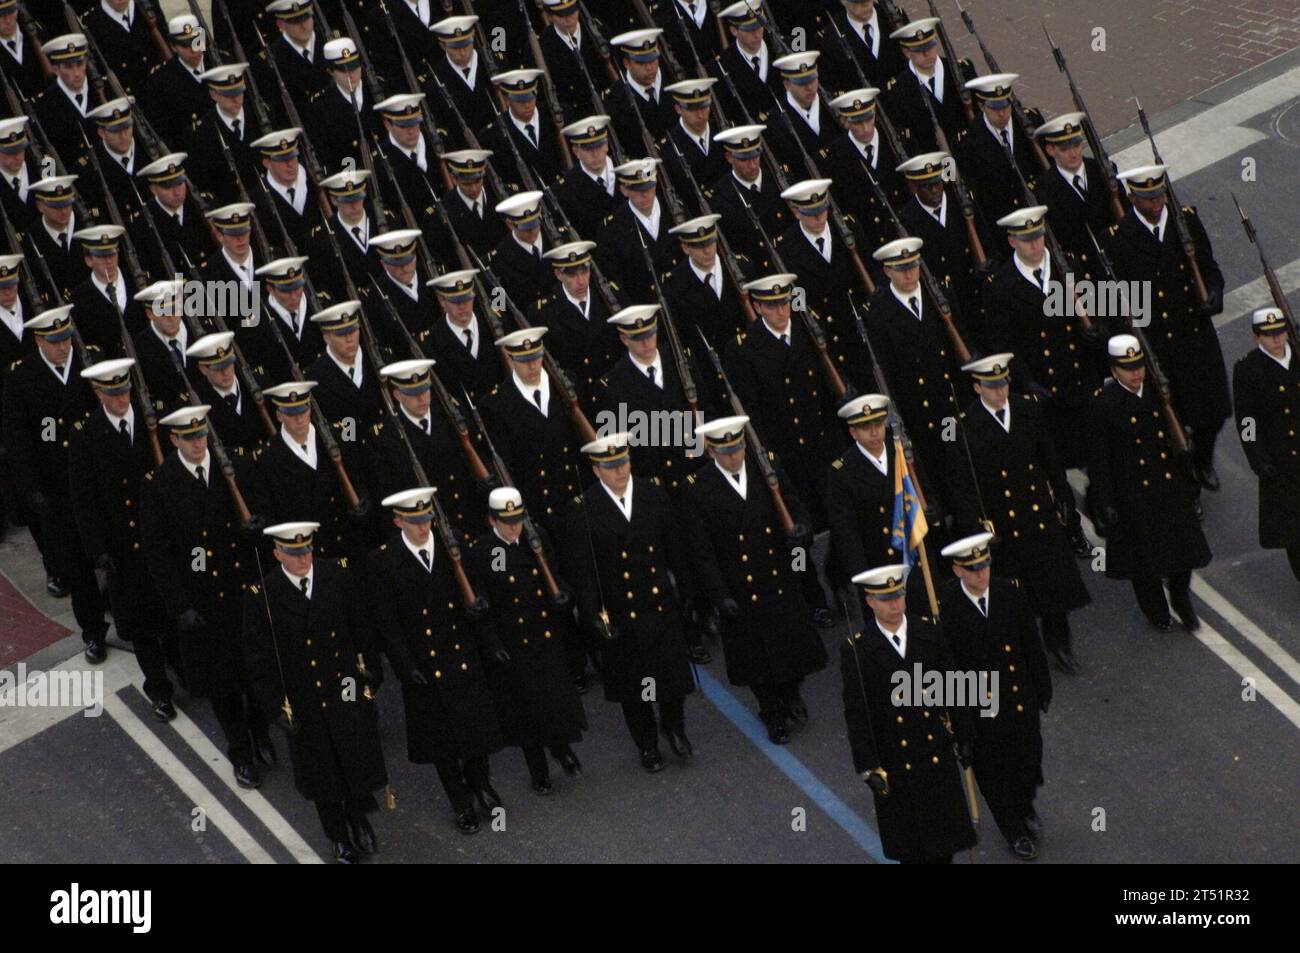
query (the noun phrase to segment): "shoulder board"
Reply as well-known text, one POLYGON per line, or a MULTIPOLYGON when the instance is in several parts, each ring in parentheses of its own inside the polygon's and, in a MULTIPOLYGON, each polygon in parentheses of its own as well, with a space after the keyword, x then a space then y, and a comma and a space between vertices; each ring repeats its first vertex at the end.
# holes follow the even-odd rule
POLYGON ((739 332, 736 337, 736 343, 739 345, 744 343, 746 339, 746 332, 739 332))
POLYGON ((247 588, 250 593, 257 596, 260 592, 259 584, 250 584, 247 588))
POLYGON ((1109 233, 1112 237, 1117 234, 1119 229, 1119 224, 1112 224, 1109 228, 1109 233))
POLYGON ((784 239, 784 233, 777 235, 774 240, 774 244, 778 245, 782 243, 784 239))
POLYGON ((238 457, 242 458, 245 454, 244 448, 237 446, 233 448, 233 454, 238 457))
POLYGON ((152 481, 154 477, 154 471, 149 471, 151 472, 146 473, 144 479, 147 481, 152 481))
POLYGON ((425 210, 426 214, 432 215, 435 214, 435 210, 434 206, 427 206, 425 210))
POLYGON ((74 430, 80 431, 83 427, 84 420, 79 420, 73 423, 74 430))
POLYGON ((386 551, 388 547, 388 543, 384 543, 379 546, 379 551, 382 552, 386 551))
POLYGON ((650 479, 652 483, 657 486, 662 486, 663 482, 659 476, 655 476, 650 479))
POLYGON ((897 78, 895 77, 889 79, 886 85, 886 90, 890 90, 894 88, 897 83, 897 78))
POLYGON ((372 428, 372 432, 377 436, 382 432, 383 428, 383 422, 379 422, 374 424, 372 428))
POLYGON ((500 389, 500 384, 498 384, 493 386, 492 390, 489 392, 489 396, 495 395, 499 393, 500 389))
POLYGON ((576 505, 582 505, 582 495, 580 494, 573 498, 572 503, 576 505))
POLYGON ((9 367, 9 371, 13 371, 17 369, 22 363, 22 359, 18 358, 11 363, 9 367))
POLYGON ((776 458, 773 451, 768 451, 767 456, 769 460, 774 462, 776 458))
POLYGON ((347 557, 340 557, 339 564, 341 568, 347 568, 347 557))
POLYGON ((261 446, 260 446, 253 449, 252 456, 255 461, 260 460, 260 457, 266 448, 261 446))
POLYGON ((845 464, 843 458, 838 458, 833 461, 831 465, 833 469, 838 470, 843 468, 845 464))
POLYGON ((1197 213, 1195 207, 1190 205, 1182 206, 1182 211, 1186 214, 1196 215, 1197 213))
POLYGON ((1012 577, 1010 581, 1015 588, 1020 588, 1020 582, 1018 578, 1012 577))

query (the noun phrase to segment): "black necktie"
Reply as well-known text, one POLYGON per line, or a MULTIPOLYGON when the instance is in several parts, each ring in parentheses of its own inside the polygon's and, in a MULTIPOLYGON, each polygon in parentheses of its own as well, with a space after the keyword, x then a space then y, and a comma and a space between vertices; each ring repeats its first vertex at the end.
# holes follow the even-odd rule
POLYGON ((300 588, 303 595, 309 598, 308 592, 309 590, 309 583, 308 578, 304 577, 300 579, 300 588))
POLYGON ((299 444, 300 447, 304 456, 308 454, 308 449, 306 444, 299 444))
POLYGON ((872 27, 869 23, 864 26, 864 31, 866 44, 869 49, 872 49, 874 45, 874 32, 872 27))
POLYGON ((651 383, 658 385, 658 382, 656 378, 656 369, 654 366, 650 366, 647 371, 647 374, 651 383))
POLYGON ((20 189, 20 181, 19 177, 15 176, 12 180, 11 184, 13 189, 16 191, 20 189))
POLYGON ((224 400, 232 412, 237 412, 238 399, 238 395, 235 391, 222 396, 224 400))
POLYGON ((169 346, 175 360, 183 367, 185 363, 184 358, 177 340, 173 338, 169 342, 169 346))
POLYGON ((740 473, 733 473, 732 476, 733 480, 738 487, 740 483, 740 473))
POLYGON ((62 378, 64 373, 64 365, 58 364, 54 366, 54 368, 56 373, 62 378))
POLYGON ((472 351, 473 345, 473 339, 471 330, 467 328, 462 331, 465 339, 465 346, 472 351))
POLYGON ((115 302, 116 298, 115 283, 109 282, 106 286, 106 294, 109 300, 115 302))
POLYGON ((760 57, 756 55, 753 55, 750 60, 752 68, 757 72, 759 71, 760 67, 760 57))
POLYGON ((291 205, 295 203, 295 194, 296 190, 295 187, 288 187, 287 192, 288 198, 291 205))
POLYGON ((891 634, 890 637, 897 650, 901 653, 903 649, 901 638, 896 634, 891 634))
POLYGON ((120 421, 119 430, 121 434, 127 441, 129 444, 131 437, 127 420, 125 418, 120 421))
POLYGON ((1041 290, 1043 284, 1043 270, 1041 267, 1033 270, 1033 275, 1041 290))
POLYGON ((129 168, 129 156, 122 156, 120 159, 121 165, 125 168, 129 168))
POLYGON ((68 237, 66 232, 61 232, 59 235, 59 243, 62 250, 67 251, 68 245, 68 237))
POLYGON ((927 81, 927 85, 932 96, 936 96, 935 77, 931 76, 927 81))
POLYGON ((1007 151, 1011 152, 1011 145, 1008 131, 1004 129, 1000 131, 1000 133, 1003 144, 1007 151))
POLYGON ((788 331, 780 335, 780 338, 783 344, 787 346, 790 344, 788 331))
POLYGON ((1157 242, 1160 242, 1162 239, 1160 226, 1158 225, 1153 228, 1153 233, 1155 238, 1157 242))
POLYGON ((463 67, 462 70, 465 79, 468 81, 470 77, 470 67, 463 67))
POLYGON ((875 158, 874 145, 868 145, 866 148, 866 154, 867 162, 870 167, 874 168, 875 158))
POLYGON ((527 125, 525 128, 527 135, 529 139, 536 148, 537 145, 537 136, 532 125, 527 125))
POLYGON ((1076 189, 1085 199, 1087 195, 1087 187, 1081 175, 1076 174, 1073 178, 1073 183, 1076 189))
POLYGON ((359 226, 353 226, 351 230, 354 237, 358 244, 361 244, 362 240, 362 236, 361 231, 359 226))
MULTIPOLYGON (((312 60, 311 50, 308 48, 302 50, 303 57, 310 63, 312 60)), ((305 593, 305 587, 304 590, 305 593)))
POLYGON ((7 45, 14 54, 17 54, 17 46, 15 41, 11 40, 5 42, 7 45))
POLYGON ((816 247, 821 255, 825 256, 825 251, 824 244, 825 240, 824 237, 818 237, 815 241, 816 247))
POLYGON ((542 398, 540 389, 535 389, 533 393, 533 398, 539 410, 542 408, 542 398))
POLYGON ((919 299, 915 296, 908 298, 909 306, 916 317, 920 317, 919 299))
POLYGON ((421 420, 421 426, 423 430, 426 434, 431 434, 430 422, 429 418, 426 417, 421 420))
POLYGON ((349 378, 355 382, 356 378, 355 371, 356 371, 355 366, 348 368, 348 374, 349 378))
POLYGON ((1005 427, 1006 423, 1006 408, 1002 407, 995 411, 995 415, 999 423, 1005 427))
POLYGON ((205 468, 201 465, 200 465, 195 467, 195 474, 198 481, 206 484, 205 468))
POLYGON ((299 332, 297 315, 296 313, 289 316, 291 324, 291 331, 294 336, 297 337, 299 332))
POLYGON ((232 130, 236 139, 242 140, 242 124, 241 119, 237 118, 232 121, 232 130))
POLYGON ((431 568, 431 563, 429 554, 427 550, 421 549, 419 553, 421 560, 427 569, 431 568))
POLYGON ((182 223, 180 213, 173 213, 170 217, 173 222, 175 228, 179 229, 182 227, 182 223))
POLYGON ((987 604, 985 596, 980 596, 978 600, 979 609, 984 616, 987 617, 987 604))
POLYGON ((648 92, 648 98, 652 104, 657 105, 657 93, 652 87, 648 92))
POLYGON ((74 100, 79 109, 80 109, 83 103, 83 93, 78 93, 74 95, 74 100))

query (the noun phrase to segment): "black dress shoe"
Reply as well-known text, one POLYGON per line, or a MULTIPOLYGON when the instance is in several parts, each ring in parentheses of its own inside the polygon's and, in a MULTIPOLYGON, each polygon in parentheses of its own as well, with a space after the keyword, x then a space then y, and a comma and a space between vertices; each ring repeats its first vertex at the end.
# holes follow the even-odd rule
POLYGON ((480 828, 477 816, 472 807, 467 810, 456 815, 455 822, 456 829, 461 833, 467 835, 476 834, 480 828))
POLYGON ((1042 822, 1035 810, 1031 808, 1030 813, 1025 822, 1031 836, 1036 842, 1041 835, 1042 831, 1042 822))
POLYGON ((349 819, 348 823, 353 843, 358 849, 367 854, 377 854, 379 849, 376 836, 371 825, 366 817, 362 816, 355 819, 349 819))
POLYGON ((1038 849, 1032 838, 1026 835, 1018 838, 1010 845, 1010 849, 1013 855, 1018 859, 1024 861, 1031 861, 1036 859, 1038 855, 1038 849))
POLYGON ((1083 558, 1090 558, 1093 554, 1093 545, 1084 532, 1081 527, 1077 527, 1069 534, 1069 538, 1072 551, 1076 557, 1083 558))
POLYGON ((824 629, 833 627, 835 623, 835 618, 828 608, 824 607, 817 607, 812 610, 812 620, 817 627, 824 629))
POLYGON ((578 694, 581 695, 586 693, 589 689, 589 681, 587 673, 583 673, 573 677, 573 681, 578 694))
POLYGON ((489 784, 485 784, 480 788, 474 789, 474 796, 481 808, 490 813, 494 808, 503 806, 503 803, 494 788, 489 784))
POLYGON ((553 755, 566 774, 573 775, 581 772, 582 766, 575 752, 567 746, 554 752, 553 755))
POLYGON ((696 643, 688 647, 688 655, 691 661, 697 664, 704 665, 712 662, 712 657, 706 647, 701 643, 696 643))
POLYGON ((1203 522, 1205 518, 1203 507, 1199 498, 1194 502, 1194 515, 1198 522, 1203 522))
POLYGON ((254 789, 260 787, 261 783, 261 778, 255 766, 250 762, 248 762, 234 766, 234 776, 238 786, 248 789, 254 789))
POLYGON ((536 777, 535 775, 532 779, 532 790, 539 795, 544 796, 548 796, 553 793, 553 787, 549 777, 536 777))
POLYGON ((1219 477, 1213 465, 1200 469, 1199 474, 1199 479, 1202 486, 1211 492, 1218 492, 1222 486, 1219 477))
POLYGON ((68 597, 69 591, 62 581, 52 576, 48 576, 46 588, 48 594, 54 598, 59 599, 68 597))
POLYGON ((107 650, 103 639, 93 639, 87 642, 84 651, 84 655, 88 662, 92 664, 99 664, 106 660, 107 650))
POLYGON ((1172 623, 1168 618, 1163 620, 1149 620, 1152 626, 1157 630, 1161 632, 1169 632, 1172 628, 1172 623))
POLYGON ((1071 653, 1063 649, 1055 648, 1048 651, 1050 655, 1060 671, 1066 674, 1072 675, 1077 674, 1077 666, 1071 653))
POLYGON ((693 746, 683 731, 675 732, 664 729, 663 733, 669 745, 671 751, 679 758, 685 760, 693 757, 693 746))
POLYGON ((169 700, 161 700, 153 703, 152 710, 155 718, 161 722, 169 722, 175 718, 177 713, 173 703, 169 700))
POLYGON ((1171 607, 1187 632, 1196 632, 1200 626, 1199 620, 1188 594, 1184 592, 1178 595, 1172 594, 1170 598, 1171 607))
POLYGON ((783 713, 778 711, 765 714, 761 716, 767 728, 769 742, 778 745, 786 745, 790 739, 788 727, 783 713))
POLYGON ((261 763, 270 767, 277 763, 277 755, 275 747, 269 736, 265 735, 260 736, 255 733, 252 738, 255 757, 261 763))
POLYGON ((793 696, 785 700, 785 705, 790 716, 804 722, 808 721, 809 715, 806 704, 800 695, 796 692, 793 696))
POLYGON ((336 841, 334 844, 334 853, 336 862, 341 864, 350 865, 359 863, 360 858, 352 845, 346 842, 336 841))
POLYGON ((656 773, 663 770, 665 765, 661 754, 658 749, 643 749, 640 754, 642 767, 649 773, 656 773))
POLYGON ((703 630, 711 639, 718 639, 721 635, 721 630, 720 615, 717 610, 712 610, 705 615, 703 623, 703 630))

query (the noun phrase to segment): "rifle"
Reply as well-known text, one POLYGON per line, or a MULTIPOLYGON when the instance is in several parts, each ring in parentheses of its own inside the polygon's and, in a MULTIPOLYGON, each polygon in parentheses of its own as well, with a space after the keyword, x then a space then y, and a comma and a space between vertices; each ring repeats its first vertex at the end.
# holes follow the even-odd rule
MULTIPOLYGON (((1186 455, 1189 446, 1185 431, 1173 407, 1169 382, 1162 370, 1155 352, 1149 343, 1143 329, 1132 322, 1131 317, 1126 317, 1127 330, 1137 338, 1144 354, 1148 371, 1154 382, 1157 396, 1162 412, 1170 431, 1171 445, 1177 454, 1186 455)), ((1105 274, 1114 279, 1115 273, 1108 255, 1098 241, 1090 226, 1086 226, 1088 233, 1105 274)))
POLYGON ((677 368, 685 398, 692 411, 698 415, 699 411, 698 391, 689 366, 689 359, 678 334, 667 303, 644 236, 638 226, 636 230, 642 251, 642 257, 650 271, 656 296, 659 302, 661 323, 664 329, 673 361, 677 368))
POLYGON ((1123 218, 1124 212, 1120 186, 1112 163, 1106 151, 1068 66, 1065 56, 1043 24, 1043 29, 1053 53, 1059 71, 1065 74, 1069 85, 1076 110, 1084 114, 1084 130, 1091 150, 1100 167, 1108 189, 1113 220, 1117 223, 1123 218))
MULTIPOLYGON (((886 141, 899 161, 905 161, 910 157, 895 127, 882 106, 876 110, 876 124, 884 132, 886 141)), ((863 71, 861 65, 853 54, 836 18, 828 15, 827 19, 831 24, 843 54, 854 66, 860 88, 872 88, 872 84, 863 71)))
MULTIPOLYGON (((828 194, 830 206, 830 220, 847 251, 856 276, 868 295, 874 295, 876 287, 860 256, 856 239, 839 209, 834 197, 828 194)), ((813 179, 824 178, 799 137, 786 110, 778 105, 773 111, 781 121, 789 138, 797 147, 803 160, 808 177, 813 179)), ((761 10, 755 10, 756 15, 764 25, 767 32, 773 35, 773 42, 779 44, 784 54, 788 54, 790 49, 781 36, 772 27, 771 22, 761 10)), ((835 111, 829 104, 830 100, 824 89, 818 86, 818 97, 829 122, 835 111)), ((768 151, 766 141, 763 150, 768 151)), ((774 157, 772 163, 777 164, 774 157)))
MULTIPOLYGON (((325 417, 314 396, 308 395, 313 420, 325 451, 335 469, 350 512, 359 516, 369 511, 369 501, 360 496, 346 471, 341 452, 334 437, 331 424, 325 417)), ((303 376, 274 316, 268 314, 267 322, 274 337, 284 353, 294 380, 302 380, 303 376)), ((232 154, 224 137, 220 137, 223 152, 234 176, 241 201, 249 203, 249 197, 232 154)), ((272 259, 272 252, 260 223, 253 215, 254 234, 258 242, 258 251, 268 263, 272 259)), ((310 278, 304 271, 305 293, 311 310, 319 310, 317 297, 310 278)), ((292 241, 280 221, 280 227, 291 256, 298 257, 292 241)), ((279 212, 272 200, 269 205, 278 219, 279 212)), ((258 400, 259 408, 266 415, 263 402, 258 400)), ((265 183, 258 175, 258 179, 265 191, 265 183)), ((328 217, 324 220, 328 228, 328 217)), ((270 429, 273 435, 276 427, 270 429)))
POLYGON ((146 22, 148 32, 164 63, 169 60, 175 55, 169 44, 162 36, 158 26, 156 12, 152 4, 146 0, 142 0, 146 22))
MULTIPOLYGON (((543 349, 544 368, 568 409, 575 429, 585 444, 597 440, 598 436, 582 409, 575 391, 563 372, 555 362, 551 354, 543 349)), ((512 300, 492 270, 470 249, 476 266, 492 286, 499 289, 514 320, 520 329, 532 327, 512 300)))
POLYGON ((196 19, 203 32, 203 52, 211 54, 213 62, 218 66, 224 65, 223 58, 214 41, 213 34, 202 12, 197 0, 186 0, 190 12, 196 19))
POLYGON ((18 1, 17 5, 19 26, 23 33, 27 44, 37 58, 43 79, 47 82, 54 78, 55 72, 51 62, 43 50, 42 45, 36 31, 34 22, 22 0, 18 1))
MULTIPOLYGON (((723 266, 729 278, 741 299, 742 310, 748 324, 756 319, 751 300, 740 290, 743 282, 731 245, 720 228, 718 234, 718 242, 723 266)), ((666 140, 671 144, 677 156, 680 168, 693 187, 698 205, 702 215, 714 214, 697 180, 690 174, 689 167, 676 142, 670 136, 666 140)))
MULTIPOLYGON (((798 312, 813 343, 819 354, 820 363, 828 384, 838 399, 847 392, 847 388, 829 352, 824 330, 812 309, 803 309, 798 312)), ((789 273, 769 236, 765 232, 752 207, 743 194, 743 190, 736 190, 738 195, 750 221, 751 226, 763 241, 773 268, 779 273, 789 273)), ((743 288, 739 293, 744 294, 743 288)))
MULTIPOLYGON (((244 77, 249 95, 245 96, 245 100, 251 102, 255 118, 265 134, 276 127, 267 110, 266 104, 258 89, 253 65, 245 51, 226 4, 225 0, 220 0, 213 4, 214 9, 219 9, 225 18, 232 43, 236 61, 249 64, 244 71, 244 77)), ((266 59, 274 60, 272 56, 267 53, 264 40, 255 24, 255 32, 262 43, 263 53, 266 59)))
MULTIPOLYGON (((779 479, 752 423, 747 422, 744 427, 747 442, 763 479, 769 490, 784 533, 788 536, 793 534, 795 523, 782 494, 779 479)), ((724 369, 719 356, 701 330, 699 335, 715 372, 723 383, 733 415, 747 416, 739 398, 724 369)))
MULTIPOLYGON (((476 134, 469 126, 451 94, 436 73, 431 71, 431 76, 435 82, 447 106, 462 129, 462 133, 470 148, 481 149, 481 144, 476 134)), ((486 164, 488 186, 496 195, 499 202, 511 194, 490 160, 486 164)), ((507 137, 506 142, 511 142, 507 137)))
MULTIPOLYGON (((578 4, 581 24, 596 45, 602 60, 613 85, 622 82, 623 78, 618 68, 614 63, 608 42, 598 29, 593 18, 587 10, 583 0, 579 0, 578 4)), ((585 63, 583 72, 586 73, 585 63)), ((603 108, 596 111, 603 112, 603 108)))
POLYGON ((107 63, 98 47, 94 36, 82 25, 78 16, 67 0, 62 0, 65 20, 70 33, 82 35, 86 40, 88 51, 86 62, 88 79, 99 104, 107 103, 108 97, 105 91, 106 80, 96 61, 96 56, 107 68, 107 63))
MULTIPOLYGON (((1038 140, 1030 132, 1024 108, 1013 90, 1009 95, 1014 119, 1018 126, 1020 134, 1027 138, 1041 169, 1048 170, 1052 167, 1038 140)), ((975 39, 990 71, 995 74, 1002 72, 977 30, 970 12, 963 7, 960 0, 955 1, 961 17, 969 32, 975 39)))
POLYGON ((945 170, 951 170, 953 186, 958 202, 973 256, 978 266, 982 266, 988 260, 975 224, 975 207, 973 199, 961 175, 958 164, 939 121, 932 102, 927 93, 920 98, 925 103, 940 150, 947 153, 950 162, 945 165, 945 170))
POLYGON ((944 57, 953 74, 954 83, 957 87, 961 99, 964 116, 967 123, 973 122, 975 113, 970 92, 961 81, 958 72, 958 60, 945 26, 940 17, 934 0, 927 0, 930 15, 940 21, 936 25, 938 35, 944 51, 944 57))
POLYGON ((1297 332, 1294 315, 1278 277, 1268 260, 1253 224, 1234 194, 1230 193, 1241 218, 1243 228, 1249 241, 1256 249, 1265 278, 1276 306, 1283 314, 1287 323, 1287 335, 1293 350, 1300 353, 1300 336, 1297 332))
POLYGON ((475 17, 474 29, 476 45, 489 73, 497 72, 499 65, 498 59, 487 37, 484 21, 476 13, 472 0, 461 0, 466 14, 475 17))
MULTIPOLYGON (((419 90, 420 86, 387 7, 385 0, 379 0, 379 6, 398 53, 404 78, 409 91, 413 93, 419 90)), ((446 150, 441 136, 431 118, 425 103, 421 101, 421 116, 423 129, 435 154, 440 155, 446 150)), ((445 163, 439 162, 440 168, 445 190, 450 191, 454 185, 449 171, 445 163)))
MULTIPOLYGON (((923 289, 940 315, 958 358, 964 364, 971 360, 972 356, 955 323, 950 303, 928 265, 922 257, 920 264, 923 289)), ((900 237, 910 237, 900 218, 890 203, 884 189, 874 177, 865 161, 859 157, 867 181, 875 192, 878 202, 889 214, 900 237)))
MULTIPOLYGON (((563 598, 561 590, 545 555, 543 542, 530 516, 525 515, 523 521, 523 529, 530 548, 536 559, 549 596, 553 602, 563 598)), ((466 389, 464 395, 476 423, 487 444, 493 463, 493 467, 499 484, 504 487, 514 486, 504 462, 492 442, 488 431, 466 389)))
POLYGON ((549 70, 545 61, 535 29, 526 9, 524 0, 519 0, 519 11, 527 29, 530 52, 536 66, 542 73, 544 99, 560 144, 562 168, 566 171, 572 168, 573 160, 566 137, 561 132, 565 124, 560 114, 554 86, 549 70))
MULTIPOLYGON (((137 387, 156 465, 161 464, 163 457, 157 434, 157 417, 138 358, 133 340, 126 325, 125 316, 114 296, 113 302, 119 325, 119 331, 125 355, 135 361, 132 370, 133 386, 137 387)), ((105 192, 105 200, 112 222, 122 228, 121 245, 126 263, 138 291, 149 283, 142 270, 129 233, 124 226, 114 198, 108 188, 97 158, 87 142, 87 154, 105 192)), ((188 388, 189 382, 182 367, 180 373, 188 388)), ((198 404, 197 395, 191 394, 191 401, 198 404)), ((86 137, 82 129, 83 142, 86 137)))
MULTIPOLYGON (((1198 304, 1205 305, 1210 297, 1197 257, 1195 243, 1188 227, 1183 209, 1175 194, 1171 175, 1166 173, 1165 178, 1168 206, 1179 236, 1180 242, 1194 281, 1198 304)), ((1144 110, 1134 90, 1134 96, 1141 125, 1151 145, 1154 161, 1160 165, 1164 164, 1144 110)))

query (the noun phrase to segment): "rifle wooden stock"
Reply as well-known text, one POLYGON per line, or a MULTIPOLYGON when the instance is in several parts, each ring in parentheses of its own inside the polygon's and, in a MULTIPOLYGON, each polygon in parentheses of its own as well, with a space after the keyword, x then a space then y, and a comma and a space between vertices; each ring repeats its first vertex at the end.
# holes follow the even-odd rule
POLYGON ((163 62, 168 61, 175 55, 169 44, 162 35, 159 29, 155 10, 148 0, 142 0, 147 29, 151 39, 163 62))
POLYGON ((542 73, 544 98, 547 110, 560 145, 562 167, 566 172, 573 167, 573 160, 568 141, 562 132, 565 124, 560 114, 553 81, 532 22, 525 5, 525 0, 519 0, 519 12, 527 30, 529 50, 535 65, 542 73))
POLYGON ((1287 336, 1294 352, 1300 353, 1300 335, 1297 330, 1294 314, 1287 299, 1286 294, 1276 273, 1269 262, 1253 224, 1234 194, 1231 195, 1239 213, 1245 233, 1250 243, 1256 249, 1265 278, 1275 305, 1283 314, 1287 323, 1287 336))
POLYGON ((48 82, 54 78, 55 72, 51 62, 43 50, 41 41, 36 31, 34 23, 24 3, 20 1, 17 5, 19 24, 29 49, 36 57, 44 80, 48 82))
POLYGON ((976 115, 970 92, 961 81, 958 71, 958 59, 945 26, 941 18, 934 0, 927 0, 930 15, 940 21, 936 25, 938 34, 944 53, 944 57, 950 69, 961 100, 964 116, 967 123, 973 122, 976 115))

